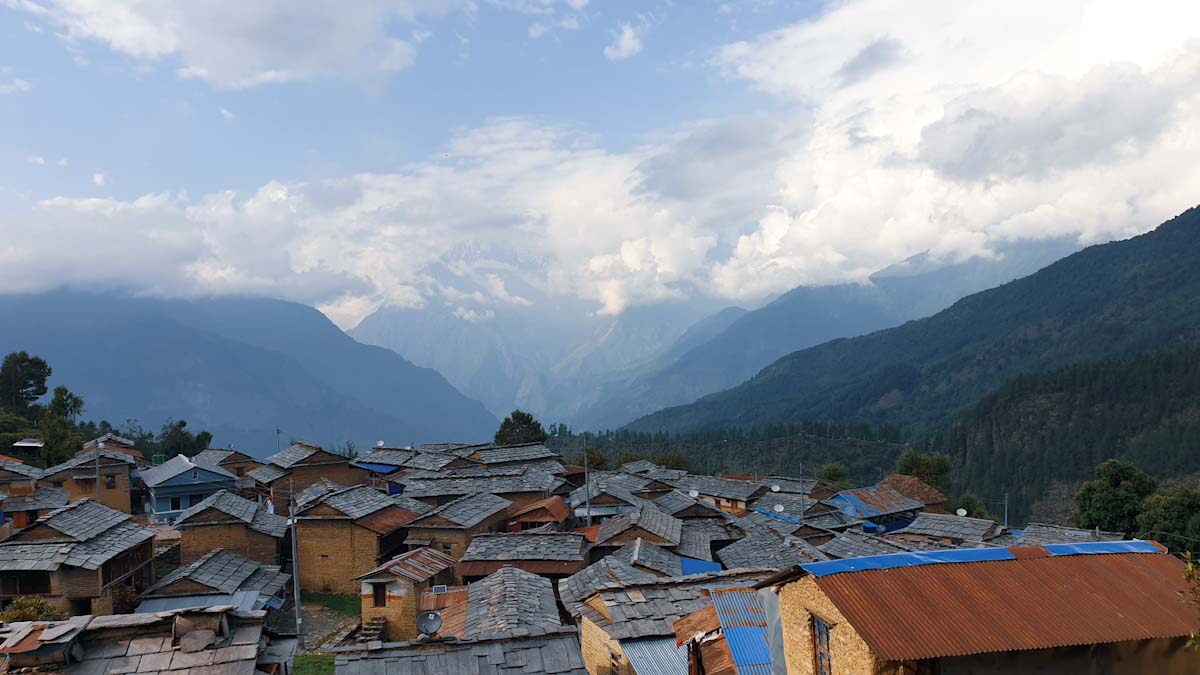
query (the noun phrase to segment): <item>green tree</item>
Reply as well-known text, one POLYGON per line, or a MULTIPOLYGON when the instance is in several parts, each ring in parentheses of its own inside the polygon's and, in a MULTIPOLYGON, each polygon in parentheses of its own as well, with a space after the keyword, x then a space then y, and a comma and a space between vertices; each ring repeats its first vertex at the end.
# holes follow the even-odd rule
POLYGON ((836 490, 842 490, 850 487, 850 476, 847 467, 839 463, 826 463, 818 468, 816 474, 816 478, 828 484, 836 490))
POLYGON ((0 405, 19 414, 25 412, 33 402, 47 393, 46 382, 53 370, 41 357, 31 356, 25 351, 9 353, 0 365, 0 405))
POLYGON ((1075 496, 1075 513, 1072 519, 1077 526, 1085 528, 1099 528, 1106 531, 1121 532, 1131 536, 1138 531, 1137 519, 1143 503, 1157 488, 1156 481, 1133 465, 1115 460, 1107 460, 1095 469, 1095 479, 1084 484, 1075 496))
POLYGON ((45 598, 34 596, 18 596, 11 601, 6 609, 0 612, 0 620, 7 623, 29 621, 61 621, 69 618, 69 614, 64 610, 49 603, 45 598))
POLYGON ((933 452, 923 453, 907 448, 896 461, 895 473, 915 476, 924 482, 936 488, 945 494, 950 494, 950 476, 952 467, 948 455, 933 452))
POLYGON ((39 434, 44 444, 41 458, 47 467, 69 459, 79 444, 79 438, 75 435, 73 426, 64 418, 54 414, 47 414, 42 416, 38 426, 39 434))
POLYGON ((579 466, 583 466, 586 457, 587 463, 589 470, 603 470, 608 468, 608 460, 606 455, 596 447, 588 446, 575 458, 574 463, 579 466))
POLYGON ((494 444, 499 445, 510 445, 524 443, 546 442, 548 436, 541 424, 530 414, 519 409, 514 411, 503 420, 494 437, 494 444))
POLYGON ((964 493, 957 501, 956 509, 964 509, 968 517, 998 520, 994 515, 990 513, 982 501, 975 495, 971 493, 964 493))
POLYGON ((48 414, 55 415, 67 420, 73 424, 84 409, 84 399, 70 391, 67 387, 60 385, 54 388, 52 399, 47 409, 48 414))
POLYGON ((620 466, 631 462, 648 459, 647 455, 640 452, 629 450, 625 450, 619 455, 616 464, 620 466))
POLYGON ((1158 541, 1173 551, 1200 552, 1200 489, 1175 488, 1164 493, 1151 495, 1143 503, 1137 521, 1140 536, 1158 541))
POLYGON ((681 450, 673 450, 659 453, 654 459, 655 463, 663 467, 691 472, 692 468, 689 456, 681 450))
POLYGON ((191 457, 208 448, 212 440, 212 434, 204 431, 194 434, 187 430, 187 422, 183 420, 168 420, 163 426, 158 436, 153 440, 153 454, 163 454, 167 460, 181 454, 191 457))

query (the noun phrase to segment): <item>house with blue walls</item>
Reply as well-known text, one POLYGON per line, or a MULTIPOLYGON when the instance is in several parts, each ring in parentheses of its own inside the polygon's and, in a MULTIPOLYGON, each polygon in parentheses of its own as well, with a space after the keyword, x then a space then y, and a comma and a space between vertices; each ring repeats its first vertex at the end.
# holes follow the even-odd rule
POLYGON ((234 490, 237 476, 224 468, 182 455, 178 455, 167 462, 142 472, 141 477, 147 492, 147 508, 150 521, 161 523, 171 522, 185 510, 199 503, 212 494, 224 489, 234 490))

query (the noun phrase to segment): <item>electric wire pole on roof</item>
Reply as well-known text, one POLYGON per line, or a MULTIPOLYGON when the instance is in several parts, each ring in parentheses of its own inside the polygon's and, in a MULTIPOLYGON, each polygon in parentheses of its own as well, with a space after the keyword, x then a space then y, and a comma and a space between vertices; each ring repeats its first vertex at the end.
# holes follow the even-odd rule
POLYGON ((291 521, 291 544, 293 563, 293 579, 294 595, 295 627, 298 640, 303 644, 300 579, 298 571, 298 521, 294 488, 294 479, 289 476, 289 517, 291 521))

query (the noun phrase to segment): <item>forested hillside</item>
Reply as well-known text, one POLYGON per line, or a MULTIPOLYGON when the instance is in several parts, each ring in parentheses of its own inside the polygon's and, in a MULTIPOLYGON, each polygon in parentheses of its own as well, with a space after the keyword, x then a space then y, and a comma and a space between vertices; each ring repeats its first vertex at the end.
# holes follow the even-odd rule
POLYGON ((950 455, 955 465, 956 482, 960 489, 995 498, 1008 489, 1011 501, 1011 514, 1018 523, 1026 517, 1029 507, 1053 481, 1087 480, 1097 464, 1113 457, 1130 462, 1158 479, 1200 472, 1200 345, 1193 344, 1166 352, 1142 355, 1124 361, 1104 361, 1069 366, 1048 372, 1019 376, 984 398, 951 427, 932 436, 928 446, 950 455))
POLYGON ((1193 208, 1143 236, 1084 249, 1030 276, 965 298, 934 316, 861 337, 835 341, 790 354, 767 367, 745 384, 704 398, 691 405, 670 408, 637 420, 629 429, 681 431, 714 427, 755 426, 815 419, 897 425, 910 435, 938 428, 991 391, 1018 374, 1050 370, 1071 363, 1125 357, 1182 344, 1200 337, 1200 209, 1193 208))

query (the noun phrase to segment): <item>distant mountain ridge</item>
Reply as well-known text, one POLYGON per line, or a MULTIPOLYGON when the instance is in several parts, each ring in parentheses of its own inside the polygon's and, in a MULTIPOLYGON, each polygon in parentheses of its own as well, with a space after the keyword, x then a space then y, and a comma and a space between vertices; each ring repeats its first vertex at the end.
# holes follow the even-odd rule
POLYGON ((1074 240, 1062 239, 1001 245, 996 258, 977 257, 958 263, 939 261, 924 253, 873 274, 869 283, 797 287, 757 310, 728 316, 727 326, 687 345, 668 349, 662 358, 612 386, 608 395, 572 420, 578 427, 595 429, 619 426, 660 408, 690 402, 706 395, 740 384, 777 359, 793 351, 834 339, 861 335, 935 313, 964 296, 1025 275, 1079 249, 1074 240))
POLYGON ((721 426, 744 426, 817 419, 894 424, 910 430, 927 429, 968 406, 1006 380, 1024 372, 1042 371, 1081 361, 1122 357, 1163 348, 1200 336, 1200 211, 1195 207, 1146 234, 1123 241, 1094 246, 1067 257, 1027 277, 967 297, 931 317, 859 337, 835 340, 789 354, 771 364, 742 385, 704 397, 692 404, 665 409, 634 421, 628 428, 645 431, 678 431, 721 426))
POLYGON ((276 427, 290 437, 330 445, 351 441, 363 448, 380 439, 396 445, 449 438, 487 441, 499 422, 478 402, 463 396, 433 370, 416 367, 395 352, 355 342, 312 307, 279 300, 235 298, 172 300, 137 298, 121 294, 59 290, 40 294, 0 296, 0 315, 9 319, 0 334, 0 353, 23 349, 44 357, 54 369, 51 384, 64 384, 86 399, 85 418, 121 423, 132 416, 152 430, 168 418, 187 419, 190 428, 211 430, 216 444, 234 443, 241 449, 260 456, 274 452, 276 427))

